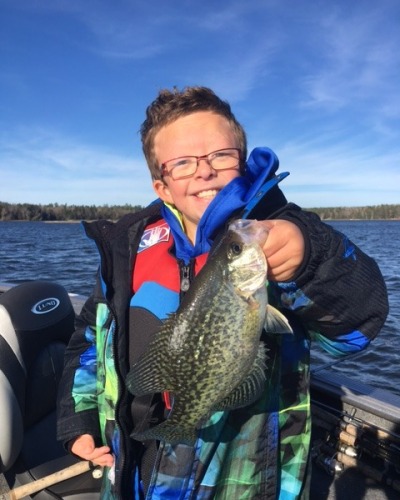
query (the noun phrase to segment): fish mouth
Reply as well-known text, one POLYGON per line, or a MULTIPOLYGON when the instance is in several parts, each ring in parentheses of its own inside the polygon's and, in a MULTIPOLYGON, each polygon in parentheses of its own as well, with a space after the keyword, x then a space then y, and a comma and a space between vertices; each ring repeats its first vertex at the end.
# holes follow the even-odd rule
POLYGON ((256 220, 242 219, 238 219, 229 224, 229 229, 234 233, 238 234, 242 240, 248 244, 251 244, 251 242, 255 241, 262 247, 263 247, 267 239, 269 232, 265 227, 262 222, 256 220))
POLYGON ((267 280, 267 268, 265 259, 260 258, 252 264, 243 263, 243 273, 241 276, 241 282, 238 288, 243 295, 247 296, 252 295, 255 291, 264 286, 267 280))
POLYGON ((245 245, 242 253, 227 266, 231 274, 231 278, 238 293, 247 299, 251 296, 267 282, 267 264, 266 259, 261 247, 257 244, 245 245))

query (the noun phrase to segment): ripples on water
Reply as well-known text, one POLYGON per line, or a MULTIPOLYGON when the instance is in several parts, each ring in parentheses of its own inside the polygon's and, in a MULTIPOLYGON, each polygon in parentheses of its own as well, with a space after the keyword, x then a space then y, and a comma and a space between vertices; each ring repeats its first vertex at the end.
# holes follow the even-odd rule
MULTIPOLYGON (((355 355, 345 358, 338 363, 332 365, 332 369, 350 377, 356 378, 362 382, 400 394, 400 371, 399 367, 400 355, 400 278, 399 255, 398 249, 400 238, 400 221, 337 221, 330 223, 334 228, 344 233, 366 253, 376 260, 384 277, 389 297, 389 314, 384 326, 378 336, 367 349, 355 355)), ((321 350, 315 347, 312 356, 313 366, 317 369, 325 364, 329 364, 333 362, 332 358, 321 350)))
POLYGON ((67 288, 69 292, 89 295, 93 287, 99 259, 93 242, 86 237, 81 224, 75 223, 9 222, 0 222, 0 281, 20 283, 31 279, 56 281, 67 288))
MULTIPOLYGON (((34 279, 56 281, 66 287, 68 291, 89 296, 93 286, 99 261, 93 242, 87 239, 80 224, 70 223, 14 222, 0 222, 0 282, 19 283, 34 279)), ((312 356, 313 368, 317 370, 323 366, 334 363, 331 369, 363 382, 400 394, 399 346, 400 322, 400 276, 398 247, 400 239, 400 221, 334 221, 331 225, 348 236, 358 246, 378 262, 385 280, 389 294, 390 310, 388 318, 380 334, 368 349, 354 356, 350 356, 339 363, 323 351, 314 346, 312 356)))

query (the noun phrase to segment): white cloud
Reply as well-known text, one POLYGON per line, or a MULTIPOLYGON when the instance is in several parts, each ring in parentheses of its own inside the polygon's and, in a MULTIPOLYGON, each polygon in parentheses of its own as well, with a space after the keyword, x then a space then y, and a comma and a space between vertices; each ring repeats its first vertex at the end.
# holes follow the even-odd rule
POLYGON ((156 197, 152 192, 150 176, 144 159, 125 156, 98 146, 83 144, 76 140, 42 130, 29 130, 29 136, 24 130, 12 135, 8 134, 0 139, 0 164, 2 175, 0 194, 0 201, 42 203, 93 204, 97 205, 108 204, 121 204, 146 205, 156 197))
POLYGON ((347 106, 362 106, 377 96, 377 102, 389 102, 395 95, 398 102, 398 84, 400 61, 398 48, 400 41, 400 34, 394 23, 388 22, 388 14, 383 3, 369 5, 368 9, 364 4, 344 5, 339 8, 337 4, 332 4, 328 15, 320 22, 320 16, 314 17, 314 34, 308 41, 315 44, 314 54, 309 67, 308 75, 301 78, 307 94, 302 105, 324 106, 333 110, 347 106))
POLYGON ((349 144, 345 141, 330 145, 318 145, 315 141, 288 144, 280 149, 279 155, 282 166, 281 171, 287 170, 292 173, 283 184, 284 191, 290 196, 290 200, 306 207, 333 206, 353 206, 374 205, 384 203, 400 204, 400 151, 394 151, 376 151, 368 146, 358 147, 349 144))

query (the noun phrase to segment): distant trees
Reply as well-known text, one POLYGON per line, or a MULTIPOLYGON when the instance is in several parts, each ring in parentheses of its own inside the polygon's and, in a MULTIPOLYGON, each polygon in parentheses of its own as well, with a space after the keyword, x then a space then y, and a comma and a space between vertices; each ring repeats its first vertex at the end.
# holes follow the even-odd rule
POLYGON ((307 209, 316 213, 324 220, 339 220, 343 219, 346 220, 350 219, 361 220, 377 220, 400 219, 400 205, 385 205, 381 205, 358 207, 339 207, 315 208, 307 209))
MULTIPOLYGON (((130 212, 136 212, 144 207, 139 206, 123 205, 110 206, 106 205, 101 206, 89 205, 91 206, 59 204, 39 205, 26 203, 20 204, 16 204, 0 202, 0 221, 18 220, 33 221, 45 221, 92 220, 101 219, 116 220, 130 212)), ((400 219, 400 205, 378 205, 374 206, 354 207, 343 207, 311 208, 307 210, 317 213, 324 220, 357 219, 365 220, 390 219, 400 219)))
POLYGON ((39 205, 25 203, 21 204, 16 204, 0 202, 0 221, 18 220, 33 221, 44 221, 91 220, 102 219, 117 220, 127 213, 139 211, 142 207, 138 206, 125 205, 121 206, 111 206, 105 205, 101 206, 89 205, 91 206, 58 204, 39 205))

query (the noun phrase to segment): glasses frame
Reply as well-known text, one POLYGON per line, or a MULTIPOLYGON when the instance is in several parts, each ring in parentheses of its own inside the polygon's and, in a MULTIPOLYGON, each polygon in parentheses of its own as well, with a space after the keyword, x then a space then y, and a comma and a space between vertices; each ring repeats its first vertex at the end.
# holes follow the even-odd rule
POLYGON ((190 155, 181 156, 176 158, 173 158, 162 163, 160 167, 161 171, 161 177, 170 176, 174 180, 179 180, 191 177, 196 173, 199 166, 200 160, 206 160, 208 164, 213 170, 217 171, 230 170, 236 167, 232 167, 220 169, 215 169, 212 165, 209 159, 210 156, 223 151, 233 151, 233 150, 238 152, 238 163, 237 167, 241 168, 240 167, 242 159, 242 152, 240 148, 224 148, 217 150, 213 151, 205 155, 200 156, 190 155), (172 167, 170 171, 167 170, 166 165, 171 162, 176 161, 185 158, 193 158, 197 161, 196 168, 193 173, 175 179, 172 172, 178 167, 172 167))

